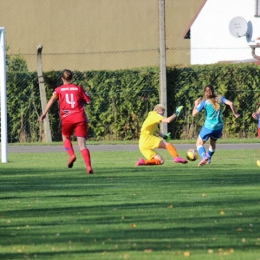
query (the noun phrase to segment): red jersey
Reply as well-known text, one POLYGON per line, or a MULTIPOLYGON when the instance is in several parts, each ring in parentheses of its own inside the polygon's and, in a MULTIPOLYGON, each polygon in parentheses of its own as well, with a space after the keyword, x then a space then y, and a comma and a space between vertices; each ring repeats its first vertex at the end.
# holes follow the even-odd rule
POLYGON ((71 83, 71 84, 62 85, 55 89, 53 96, 55 96, 59 101, 60 113, 60 117, 63 123, 65 122, 74 123, 85 121, 87 121, 87 116, 85 112, 84 105, 90 102, 90 97, 86 91, 80 86, 75 85, 71 83))

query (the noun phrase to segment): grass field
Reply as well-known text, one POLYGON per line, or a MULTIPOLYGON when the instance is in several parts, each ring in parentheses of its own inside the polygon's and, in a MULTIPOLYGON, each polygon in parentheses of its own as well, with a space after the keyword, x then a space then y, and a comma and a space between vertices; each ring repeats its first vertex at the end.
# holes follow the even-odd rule
MULTIPOLYGON (((78 159, 73 169, 66 168, 67 157, 66 153, 41 153, 9 154, 9 163, 0 165, 0 259, 139 259, 164 259, 200 259, 223 259, 260 260, 260 170, 255 161, 260 158, 258 150, 240 150, 232 151, 218 150, 211 164, 198 168, 196 162, 190 162, 186 165, 174 164, 166 151, 160 151, 166 161, 163 166, 133 167, 140 155, 139 151, 105 152, 92 152, 92 160, 95 175, 86 175, 82 159, 78 153, 78 159)), ((179 151, 183 157, 185 151, 179 151)))

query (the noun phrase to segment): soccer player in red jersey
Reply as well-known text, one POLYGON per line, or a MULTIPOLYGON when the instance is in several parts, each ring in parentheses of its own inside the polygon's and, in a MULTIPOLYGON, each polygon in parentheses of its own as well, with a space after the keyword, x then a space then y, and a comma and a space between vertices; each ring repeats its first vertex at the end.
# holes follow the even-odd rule
POLYGON ((62 124, 62 136, 64 147, 70 157, 68 163, 68 168, 72 168, 73 164, 76 160, 76 156, 74 152, 73 146, 71 142, 71 136, 75 131, 75 134, 81 154, 85 162, 87 174, 94 174, 91 163, 90 153, 86 145, 86 141, 88 134, 88 119, 84 107, 85 104, 90 104, 91 100, 89 95, 83 88, 72 83, 73 75, 72 71, 65 69, 62 73, 62 77, 63 85, 56 88, 52 96, 48 102, 44 111, 40 118, 40 122, 43 122, 44 119, 49 110, 55 102, 57 100, 59 100, 60 116, 62 124))

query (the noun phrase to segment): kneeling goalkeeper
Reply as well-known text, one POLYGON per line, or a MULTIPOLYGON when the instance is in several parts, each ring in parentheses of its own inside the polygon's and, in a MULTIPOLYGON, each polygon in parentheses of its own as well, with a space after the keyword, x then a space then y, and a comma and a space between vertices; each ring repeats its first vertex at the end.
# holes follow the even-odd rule
POLYGON ((165 108, 162 104, 157 104, 153 111, 149 112, 148 116, 144 122, 142 126, 141 131, 139 142, 139 148, 141 152, 146 159, 140 158, 136 165, 136 166, 151 165, 160 165, 164 163, 164 158, 153 150, 158 148, 165 149, 171 154, 175 163, 180 163, 185 164, 188 162, 184 159, 179 157, 178 153, 175 147, 170 143, 165 140, 168 136, 160 132, 158 126, 159 123, 169 123, 178 117, 183 107, 183 106, 178 107, 175 113, 169 117, 164 117, 165 108))

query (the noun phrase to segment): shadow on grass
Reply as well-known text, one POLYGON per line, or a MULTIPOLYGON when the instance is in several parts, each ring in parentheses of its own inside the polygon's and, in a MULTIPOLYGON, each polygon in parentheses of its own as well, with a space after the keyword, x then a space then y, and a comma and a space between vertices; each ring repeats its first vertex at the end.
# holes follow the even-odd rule
MULTIPOLYGON (((220 249, 227 250, 231 248, 236 251, 243 250, 259 250, 259 246, 256 242, 259 236, 259 225, 248 231, 248 223, 245 222, 238 227, 244 232, 237 232, 238 223, 230 219, 234 223, 230 223, 227 217, 224 223, 213 225, 214 221, 220 220, 220 216, 212 219, 201 217, 193 219, 191 224, 189 218, 183 218, 181 226, 171 227, 167 227, 165 223, 161 223, 163 219, 158 219, 139 215, 129 221, 122 221, 122 223, 117 223, 113 217, 104 217, 101 222, 100 219, 85 220, 86 226, 84 230, 71 229, 71 226, 75 225, 75 221, 57 223, 47 227, 39 222, 39 226, 33 226, 25 230, 15 231, 10 235, 10 229, 0 233, 1 237, 6 239, 2 246, 10 244, 25 245, 26 247, 33 246, 44 246, 46 252, 39 252, 31 253, 31 255, 36 254, 38 258, 51 257, 66 254, 84 255, 103 252, 116 253, 127 251, 138 251, 142 252, 147 249, 151 249, 155 251, 180 250, 204 250, 209 248, 216 250, 220 249), (92 225, 100 225, 102 224, 104 228, 95 229, 92 225), (84 246, 77 249, 73 249, 77 243, 84 246), (132 223, 137 223, 135 228, 131 228, 132 223), (154 229, 155 222, 157 222, 157 227, 154 229), (84 231, 89 228, 89 232, 84 231)), ((20 259, 21 253, 0 253, 1 259, 20 259)), ((103 216, 107 212, 103 210, 103 216)), ((79 226, 85 223, 78 223, 79 226)))
MULTIPOLYGON (((258 190, 253 192, 252 187, 257 186, 259 179, 258 169, 246 173, 236 169, 232 171, 216 171, 209 168, 207 172, 203 172, 199 169, 194 169, 192 173, 184 167, 152 167, 136 168, 132 167, 98 168, 98 173, 90 176, 83 174, 81 169, 64 169, 51 172, 47 169, 8 169, 2 174, 1 185, 0 243, 2 249, 11 245, 17 249, 21 246, 28 248, 33 247, 27 255, 33 257, 34 253, 39 258, 49 258, 61 256, 67 253, 81 255, 106 252, 143 251, 150 248, 154 251, 181 250, 200 250, 209 248, 213 249, 258 250, 259 246, 258 241, 260 236, 259 203, 258 190), (40 251, 35 251, 34 247, 41 247, 40 251), (207 193, 206 197, 201 196, 203 192, 207 193)), ((21 253, 2 251, 0 259, 21 259, 21 253)))

